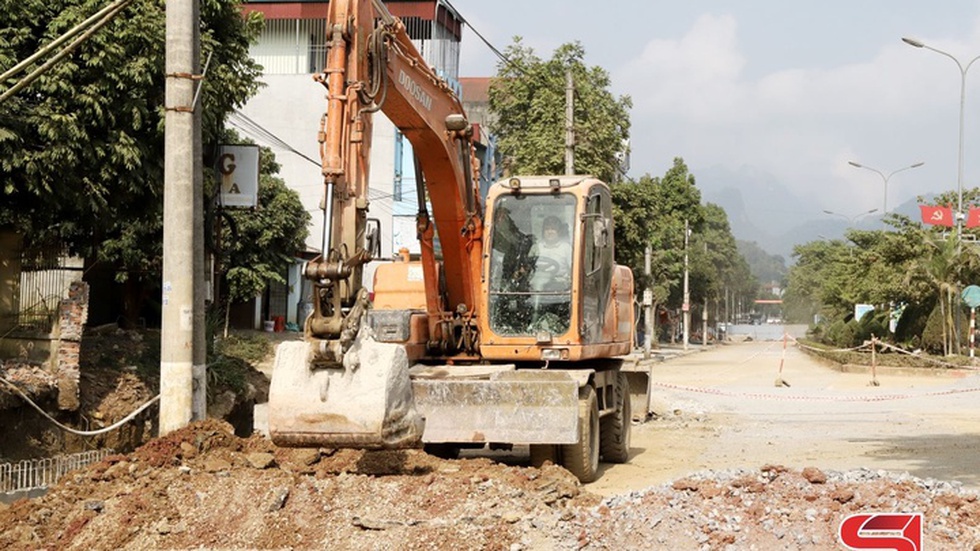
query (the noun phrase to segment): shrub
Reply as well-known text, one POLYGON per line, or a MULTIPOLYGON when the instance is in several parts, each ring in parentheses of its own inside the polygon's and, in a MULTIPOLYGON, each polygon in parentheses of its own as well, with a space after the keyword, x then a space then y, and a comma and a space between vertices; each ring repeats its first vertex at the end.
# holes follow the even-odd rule
POLYGON ((928 317, 922 332, 921 341, 921 347, 927 352, 940 355, 944 354, 943 331, 943 325, 942 314, 937 303, 928 317))
POLYGON ((888 338, 888 312, 876 309, 862 317, 860 321, 855 324, 854 342, 850 346, 856 346, 861 344, 866 341, 870 340, 873 335, 880 339, 888 338))

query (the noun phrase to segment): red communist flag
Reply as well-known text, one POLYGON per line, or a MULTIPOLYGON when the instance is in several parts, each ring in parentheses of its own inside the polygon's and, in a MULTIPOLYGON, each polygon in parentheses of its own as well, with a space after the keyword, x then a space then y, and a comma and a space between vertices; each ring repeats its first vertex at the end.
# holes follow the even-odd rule
POLYGON ((980 208, 970 208, 968 212, 966 223, 966 228, 972 228, 980 226, 980 208))
POLYGON ((919 205, 921 213, 922 222, 926 224, 953 227, 954 223, 951 207, 946 207, 923 205, 919 205))

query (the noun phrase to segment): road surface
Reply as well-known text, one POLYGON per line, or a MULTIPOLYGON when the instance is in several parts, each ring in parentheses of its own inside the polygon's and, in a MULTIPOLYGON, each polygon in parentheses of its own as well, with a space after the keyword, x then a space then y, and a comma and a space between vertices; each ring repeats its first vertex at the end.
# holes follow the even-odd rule
POLYGON ((871 386, 869 373, 842 373, 790 345, 784 352, 782 341, 750 342, 713 346, 654 365, 654 404, 661 417, 634 427, 630 464, 603 466, 602 478, 588 486, 591 491, 607 496, 670 481, 695 471, 761 467, 772 463, 800 469, 809 466, 832 470, 864 468, 906 472, 918 477, 958 481, 968 488, 980 489, 980 472, 976 468, 976 457, 980 447, 980 378, 976 375, 897 375, 882 369, 876 375, 880 386, 871 386), (775 386, 778 378, 792 386, 775 386))

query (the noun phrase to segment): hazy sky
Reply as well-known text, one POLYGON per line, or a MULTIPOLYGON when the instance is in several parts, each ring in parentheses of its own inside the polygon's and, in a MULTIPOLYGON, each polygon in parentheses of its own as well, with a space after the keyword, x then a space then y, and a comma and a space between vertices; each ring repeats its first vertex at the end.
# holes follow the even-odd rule
MULTIPOLYGON (((917 195, 956 189, 961 71, 950 57, 902 43, 901 37, 912 37, 955 56, 964 66, 980 54, 980 0, 822 0, 818 1, 758 0, 703 1, 685 0, 606 0, 602 2, 539 0, 449 0, 469 24, 502 52, 517 35, 543 59, 549 59, 557 45, 578 40, 585 47, 587 65, 604 67, 611 75, 613 94, 631 96, 632 176, 663 175, 675 156, 683 157, 693 172, 719 166, 734 170, 746 165, 769 173, 801 196, 801 213, 829 209, 850 215, 883 206, 883 181, 879 175, 847 165, 849 159, 888 173, 922 160, 926 165, 891 176, 888 182, 888 209, 917 195)), ((964 189, 980 185, 980 60, 966 74, 964 189)), ((470 28, 464 29, 460 76, 489 76, 495 73, 498 59, 470 28)))

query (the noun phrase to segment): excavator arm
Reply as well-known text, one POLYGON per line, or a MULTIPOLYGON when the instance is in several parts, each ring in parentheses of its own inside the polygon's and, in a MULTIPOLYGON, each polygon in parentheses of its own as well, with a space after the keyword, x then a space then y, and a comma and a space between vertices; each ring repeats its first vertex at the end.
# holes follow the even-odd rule
POLYGON ((473 153, 472 132, 458 97, 426 63, 412 43, 402 22, 391 15, 379 0, 332 0, 329 5, 327 67, 315 78, 326 87, 327 107, 319 133, 324 189, 324 222, 320 255, 305 266, 303 275, 313 283, 313 312, 306 321, 304 342, 283 343, 278 347, 270 391, 269 427, 273 441, 280 445, 376 448, 394 448, 420 446, 424 422, 416 410, 404 346, 376 341, 360 327, 370 304, 362 280, 363 268, 377 249, 379 232, 368 223, 370 158, 373 114, 381 110, 414 146, 420 191, 417 227, 421 246, 428 342, 425 347, 443 354, 474 358, 479 351, 478 314, 482 252, 482 207, 474 182, 479 169, 473 153), (434 240, 438 234, 443 258, 436 259, 434 240))
MULTIPOLYGON (((466 120, 460 99, 428 65, 416 49, 401 21, 391 15, 379 0, 335 0, 330 2, 328 18, 329 46, 326 69, 317 78, 327 89, 327 111, 321 123, 320 141, 325 192, 322 254, 306 266, 305 274, 316 286, 314 310, 307 327, 308 335, 321 341, 325 355, 340 359, 356 333, 368 302, 361 284, 362 266, 371 259, 372 239, 367 225, 370 144, 373 112, 382 111, 413 145, 432 209, 430 214, 422 195, 417 224, 421 245, 430 338, 446 351, 454 349, 451 325, 454 320, 474 318, 477 314, 482 246, 482 207, 474 183, 478 169, 472 150, 472 128, 466 120), (433 242, 436 232, 441 243, 445 289, 440 288, 433 242)), ((465 331, 475 331, 475 324, 466 324, 465 331)), ((476 339, 470 337, 471 351, 475 351, 476 339)))

